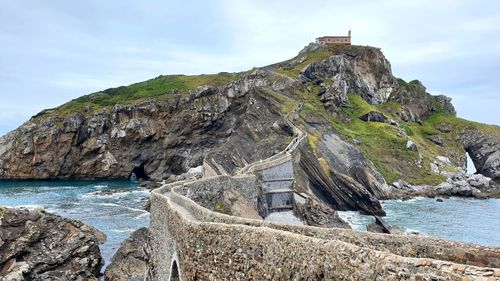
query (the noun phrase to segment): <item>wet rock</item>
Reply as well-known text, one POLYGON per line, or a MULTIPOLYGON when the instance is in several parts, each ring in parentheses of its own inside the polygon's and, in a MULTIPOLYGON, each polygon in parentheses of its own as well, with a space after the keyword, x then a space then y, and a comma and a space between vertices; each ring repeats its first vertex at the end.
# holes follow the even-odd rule
POLYGON ((371 223, 367 225, 367 230, 371 232, 382 233, 391 234, 391 227, 384 222, 379 216, 375 216, 375 222, 371 223))
POLYGON ((115 194, 120 193, 122 193, 127 192, 121 189, 108 189, 110 190, 105 190, 97 191, 91 194, 101 196, 106 196, 115 194))
POLYGON ((59 216, 47 213, 41 210, 14 209, 0 208, 0 265, 4 265, 0 269, 2 280, 97 280, 103 263, 99 248, 99 240, 105 239, 105 235, 96 229, 77 221, 63 218, 59 216))
POLYGON ((436 201, 439 202, 444 202, 443 198, 437 198, 436 201))
POLYGON ((161 187, 161 184, 155 181, 142 181, 140 184, 140 186, 146 188, 150 190, 153 190, 157 188, 161 187))
POLYGON ((382 113, 374 111, 371 111, 359 117, 362 120, 368 122, 379 122, 384 123, 389 118, 382 113))
POLYGON ((111 260, 111 262, 106 269, 104 276, 106 281, 133 281, 144 280, 147 269, 147 265, 149 260, 149 255, 150 251, 149 246, 149 230, 146 228, 142 228, 135 231, 123 242, 118 250, 111 260))

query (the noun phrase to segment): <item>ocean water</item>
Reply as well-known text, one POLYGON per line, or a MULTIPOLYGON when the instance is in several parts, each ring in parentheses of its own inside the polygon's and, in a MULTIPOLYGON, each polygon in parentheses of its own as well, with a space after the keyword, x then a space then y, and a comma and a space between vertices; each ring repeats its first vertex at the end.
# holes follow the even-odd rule
MULTIPOLYGON (((419 197, 413 199, 404 201, 400 200, 386 200, 382 202, 382 207, 386 212, 386 216, 382 218, 388 224, 406 232, 417 232, 421 235, 433 236, 457 241, 473 243, 489 246, 500 246, 500 199, 493 199, 481 200, 469 198, 464 198, 452 197, 444 200, 444 202, 437 202, 436 199, 419 197)), ((358 212, 348 211, 346 212, 339 212, 339 216, 350 224, 353 229, 360 231, 366 231, 366 225, 375 221, 372 216, 360 215, 358 212)))
POLYGON ((0 205, 10 207, 43 208, 47 211, 66 217, 82 221, 99 229, 107 235, 107 241, 101 245, 101 251, 107 266, 109 261, 120 245, 134 230, 149 225, 149 213, 144 210, 149 191, 145 189, 139 188, 137 184, 130 181, 0 181, 0 205), (116 189, 121 192, 108 195, 96 195, 95 192, 116 189))
POLYGON ((490 199, 482 200, 467 198, 452 197, 439 202, 432 198, 427 198, 419 197, 407 201, 395 200, 388 200, 383 202, 382 206, 387 215, 384 219, 389 225, 394 225, 405 230, 414 230, 424 235, 434 236, 459 241, 474 243, 489 246, 500 246, 500 199, 490 199))

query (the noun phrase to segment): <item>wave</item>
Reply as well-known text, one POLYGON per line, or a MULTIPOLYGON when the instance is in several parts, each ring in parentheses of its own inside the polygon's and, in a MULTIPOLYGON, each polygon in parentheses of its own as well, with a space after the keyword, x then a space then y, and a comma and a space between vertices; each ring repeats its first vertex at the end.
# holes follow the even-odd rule
POLYGON ((136 230, 136 228, 126 228, 124 229, 112 229, 111 232, 120 233, 130 233, 136 230))
POLYGON ((80 195, 80 198, 88 199, 89 198, 118 198, 133 195, 139 195, 148 196, 150 193, 150 191, 145 189, 146 190, 139 190, 123 191, 119 191, 115 193, 109 194, 99 194, 96 192, 87 193, 83 194, 80 195))
POLYGON ((116 207, 123 208, 134 212, 138 212, 142 213, 149 214, 149 212, 143 209, 130 207, 131 206, 126 206, 114 203, 111 203, 103 202, 101 203, 97 203, 97 205, 105 206, 116 207))
POLYGON ((151 214, 148 212, 144 212, 146 213, 143 213, 135 217, 135 219, 141 219, 149 216, 151 214))

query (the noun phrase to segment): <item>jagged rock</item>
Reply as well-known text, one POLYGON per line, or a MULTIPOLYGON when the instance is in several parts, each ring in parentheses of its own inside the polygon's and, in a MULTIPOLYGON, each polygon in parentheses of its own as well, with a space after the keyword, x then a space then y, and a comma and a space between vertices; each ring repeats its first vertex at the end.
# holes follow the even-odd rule
POLYGON ((144 280, 147 269, 147 265, 149 260, 149 255, 150 251, 149 246, 149 230, 146 228, 142 228, 135 231, 123 242, 118 250, 111 260, 111 261, 104 274, 104 279, 107 281, 135 281, 144 280))
POLYGON ((1 280, 59 280, 63 281, 72 280, 97 280, 103 263, 99 248, 99 239, 105 239, 105 235, 99 231, 78 221, 67 219, 39 210, 30 211, 26 209, 14 209, 0 208, 0 266, 0 272, 1 280))
POLYGON ((438 127, 438 129, 439 131, 444 133, 448 133, 452 132, 452 130, 449 126, 445 124, 440 124, 442 125, 438 127))
POLYGON ((363 156, 363 154, 354 146, 343 140, 336 134, 332 132, 325 132, 320 140, 318 144, 318 149, 323 157, 332 169, 339 173, 347 175, 357 182, 364 186, 366 191, 373 195, 378 199, 383 199, 387 196, 389 189, 384 179, 371 162, 363 156))
POLYGON ((483 176, 484 175, 478 174, 473 174, 475 175, 470 175, 467 180, 468 183, 472 186, 482 191, 486 191, 490 189, 490 186, 491 178, 483 176))
MULTIPOLYGON (((305 147, 299 147, 300 159, 294 171, 297 183, 295 188, 298 192, 302 192, 316 196, 318 200, 324 202, 330 207, 336 210, 358 210, 364 214, 381 215, 386 215, 376 197, 364 186, 346 174, 333 170, 326 174, 317 159, 312 152, 305 147)), ((379 189, 375 189, 373 192, 385 193, 385 190, 379 189)))
MULTIPOLYGON (((160 180, 188 172, 190 168, 200 166, 205 158, 212 159, 227 171, 231 172, 247 163, 266 158, 285 147, 287 133, 273 128, 272 124, 277 120, 281 120, 280 107, 273 98, 263 92, 263 89, 279 92, 286 91, 294 91, 294 79, 268 71, 256 70, 229 84, 218 87, 201 87, 192 91, 190 95, 172 99, 167 102, 151 100, 129 105, 115 105, 112 110, 106 109, 89 114, 73 113, 65 116, 40 114, 30 120, 14 131, 0 138, 0 179, 14 179, 119 178, 126 179, 134 175, 139 178, 160 180)), ((98 93, 91 96, 104 94, 98 93)))
POLYGON ((298 202, 297 199, 294 203, 294 214, 298 217, 308 225, 313 226, 323 227, 344 228, 350 228, 349 224, 341 219, 338 214, 335 210, 318 201, 314 200, 310 198, 307 198, 304 203, 298 202))
POLYGON ((393 126, 399 126, 399 124, 397 123, 398 122, 392 119, 388 119, 389 124, 393 126))
POLYGON ((430 135, 432 136, 428 136, 427 139, 440 146, 443 146, 444 145, 444 141, 440 136, 434 135, 430 135))
POLYGON ((351 46, 345 49, 339 47, 339 53, 319 62, 314 62, 305 67, 301 72, 300 79, 304 82, 311 82, 318 85, 324 84, 322 82, 330 79, 331 83, 325 83, 322 90, 319 94, 325 106, 333 111, 347 104, 347 93, 354 93, 362 97, 369 102, 375 104, 385 103, 397 85, 396 79, 392 76, 390 64, 385 58, 380 50, 376 48, 351 46))
POLYGON ((362 120, 368 122, 379 122, 384 123, 389 118, 382 113, 374 111, 371 111, 359 117, 362 120))
POLYGON ((367 225, 367 231, 379 233, 382 233, 391 234, 391 227, 384 222, 379 216, 374 216, 376 221, 367 225))
POLYGON ((471 127, 467 127, 459 133, 459 140, 468 153, 474 164, 478 173, 491 178, 495 183, 500 185, 500 144, 492 137, 488 136, 476 129, 471 127))
POLYGON ((451 102, 452 100, 452 98, 444 95, 438 95, 434 96, 435 100, 439 103, 443 110, 448 114, 454 116, 456 116, 456 111, 454 107, 451 102))
POLYGON ((409 150, 416 151, 418 151, 418 147, 417 146, 413 141, 409 140, 408 140, 406 144, 406 148, 409 150))
POLYGON ((451 98, 444 96, 433 96, 427 93, 425 88, 420 81, 416 80, 406 83, 400 79, 400 85, 393 93, 390 98, 390 100, 398 101, 402 106, 400 110, 396 113, 403 121, 407 122, 412 121, 420 124, 433 112, 441 111, 453 116, 457 115, 451 102, 451 98))

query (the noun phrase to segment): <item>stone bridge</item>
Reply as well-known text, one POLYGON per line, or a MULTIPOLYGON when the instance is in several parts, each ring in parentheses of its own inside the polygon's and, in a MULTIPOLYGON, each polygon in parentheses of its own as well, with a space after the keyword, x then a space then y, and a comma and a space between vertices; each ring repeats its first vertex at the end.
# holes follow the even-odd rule
POLYGON ((257 208, 260 195, 264 194, 267 211, 291 208, 293 197, 293 170, 291 166, 292 153, 307 135, 291 124, 297 135, 285 150, 265 160, 248 165, 233 176, 219 175, 171 183, 153 191, 151 198, 151 218, 152 250, 147 280, 372 280, 500 280, 500 248, 461 243, 435 238, 410 235, 394 235, 363 232, 337 228, 324 228, 284 224, 262 220, 243 218, 214 212, 195 202, 193 195, 209 190, 217 192, 229 188, 236 190, 257 208))

